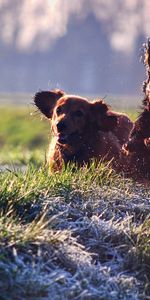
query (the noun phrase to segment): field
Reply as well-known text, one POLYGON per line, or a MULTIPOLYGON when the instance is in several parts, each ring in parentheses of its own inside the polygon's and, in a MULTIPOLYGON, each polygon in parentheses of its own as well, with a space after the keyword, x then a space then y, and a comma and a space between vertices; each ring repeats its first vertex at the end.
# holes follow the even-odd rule
MULTIPOLYGON (((47 146, 50 138, 50 131, 48 122, 41 119, 40 113, 36 112, 34 107, 12 106, 1 106, 0 131, 0 228, 0 299, 4 300, 49 299, 74 299, 127 300, 150 299, 150 220, 149 216, 150 208, 150 192, 149 187, 145 187, 128 179, 124 178, 123 174, 118 175, 110 168, 109 163, 101 164, 97 167, 93 163, 89 169, 85 167, 81 170, 72 171, 72 165, 58 173, 50 175, 45 163, 47 146)), ((133 120, 136 115, 132 108, 129 112, 133 120)))

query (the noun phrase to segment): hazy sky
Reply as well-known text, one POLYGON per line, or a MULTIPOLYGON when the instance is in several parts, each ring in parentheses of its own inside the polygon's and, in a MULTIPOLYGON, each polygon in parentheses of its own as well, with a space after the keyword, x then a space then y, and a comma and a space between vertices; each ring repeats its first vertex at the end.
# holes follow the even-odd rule
POLYGON ((74 16, 79 19, 86 18, 89 14, 93 14, 101 23, 104 31, 109 38, 112 47, 117 50, 125 52, 131 52, 139 35, 143 34, 147 37, 150 33, 150 19, 149 15, 150 11, 150 0, 43 0, 0 0, 0 38, 2 42, 9 45, 13 44, 20 51, 32 51, 36 50, 43 51, 49 47, 58 39, 66 34, 69 21, 74 16))

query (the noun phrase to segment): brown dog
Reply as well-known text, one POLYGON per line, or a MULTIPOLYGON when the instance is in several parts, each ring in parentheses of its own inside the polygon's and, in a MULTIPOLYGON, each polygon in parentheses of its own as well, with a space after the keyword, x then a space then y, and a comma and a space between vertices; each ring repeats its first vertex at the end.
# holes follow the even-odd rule
POLYGON ((126 115, 116 113, 110 111, 108 105, 101 100, 90 102, 86 99, 78 96, 63 94, 65 92, 58 90, 44 92, 42 91, 37 93, 34 98, 35 104, 44 115, 52 121, 52 131, 54 136, 50 145, 49 152, 49 161, 51 169, 56 170, 60 170, 64 162, 65 166, 69 162, 75 162, 79 167, 86 163, 89 163, 91 159, 102 160, 109 160, 114 159, 114 165, 118 165, 121 154, 121 147, 128 139, 129 134, 132 127, 132 123, 126 115))
POLYGON ((130 175, 136 179, 150 179, 150 102, 148 98, 146 98, 143 102, 143 111, 139 116, 134 125, 134 127, 132 131, 131 132, 130 137, 128 143, 125 144, 123 148, 124 148, 127 156, 127 163, 125 169, 126 172, 130 175))
POLYGON ((127 173, 131 176, 140 181, 144 183, 149 183, 150 177, 150 39, 148 38, 147 42, 144 46, 143 53, 144 54, 143 59, 146 71, 146 79, 143 83, 143 91, 145 95, 145 99, 143 100, 142 111, 135 123, 132 131, 130 135, 129 140, 123 148, 127 155, 126 164, 124 164, 124 168, 127 173))

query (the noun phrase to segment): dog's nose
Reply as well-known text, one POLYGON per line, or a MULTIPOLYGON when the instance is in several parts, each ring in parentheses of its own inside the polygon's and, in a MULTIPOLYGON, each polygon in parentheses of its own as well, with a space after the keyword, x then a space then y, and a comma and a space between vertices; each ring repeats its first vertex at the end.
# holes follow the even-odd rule
POLYGON ((63 132, 66 128, 67 127, 65 122, 63 121, 61 121, 57 123, 57 129, 59 132, 63 132))

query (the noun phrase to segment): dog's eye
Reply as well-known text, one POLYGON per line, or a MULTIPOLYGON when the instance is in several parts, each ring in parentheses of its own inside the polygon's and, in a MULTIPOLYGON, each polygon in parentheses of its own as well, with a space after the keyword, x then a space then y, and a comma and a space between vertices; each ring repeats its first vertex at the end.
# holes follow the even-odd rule
POLYGON ((60 106, 58 107, 57 107, 56 111, 57 115, 60 115, 62 112, 62 107, 60 106))
POLYGON ((78 110, 74 112, 74 115, 78 117, 83 117, 84 115, 82 111, 80 110, 78 110))

